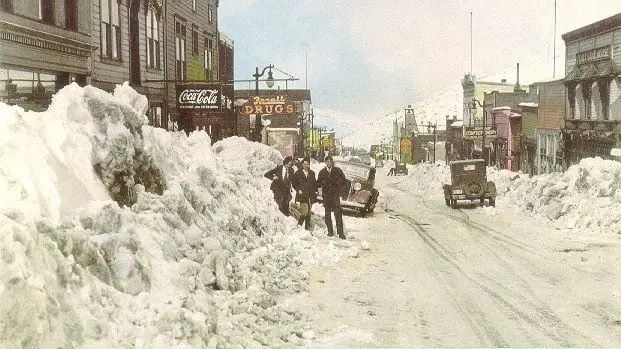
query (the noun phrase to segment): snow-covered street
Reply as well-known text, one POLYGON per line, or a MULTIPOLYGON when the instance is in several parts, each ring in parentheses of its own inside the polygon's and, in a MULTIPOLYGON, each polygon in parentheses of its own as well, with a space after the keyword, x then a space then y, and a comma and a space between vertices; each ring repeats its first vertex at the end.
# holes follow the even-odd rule
POLYGON ((58 92, 46 113, 27 112, 18 107, 0 104, 0 294, 0 349, 106 348, 183 349, 193 348, 334 347, 621 346, 621 162, 587 159, 565 172, 534 177, 490 168, 488 174, 499 190, 496 207, 445 206, 441 185, 448 180, 448 167, 442 163, 411 166, 407 176, 386 177, 388 167, 378 169, 379 206, 365 219, 351 214, 344 217, 346 240, 326 237, 321 204, 314 205, 311 232, 297 226, 295 217, 284 217, 279 211, 263 173, 282 162, 282 156, 271 147, 234 136, 212 144, 206 132, 168 132, 141 123, 147 101, 126 84, 117 86, 114 94, 73 84, 58 92))
POLYGON ((621 249, 619 235, 584 235, 578 230, 556 228, 548 219, 526 214, 500 196, 497 208, 465 205, 456 210, 445 206, 440 185, 446 166, 420 165, 407 177, 388 177, 378 174, 381 208, 371 217, 363 219, 351 218, 345 222, 357 228, 364 226, 356 236, 370 243, 371 249, 335 267, 320 268, 312 273, 309 302, 315 325, 325 334, 308 347, 533 347, 618 346, 621 338, 621 249))

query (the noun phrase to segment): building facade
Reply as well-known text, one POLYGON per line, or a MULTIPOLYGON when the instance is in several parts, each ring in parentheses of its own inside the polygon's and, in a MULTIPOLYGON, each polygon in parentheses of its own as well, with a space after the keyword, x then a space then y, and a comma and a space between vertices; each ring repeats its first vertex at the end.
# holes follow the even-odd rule
POLYGON ((67 0, 63 1, 43 0, 2 0, 0 4, 0 77, 0 100, 6 103, 19 105, 29 110, 39 111, 47 109, 53 94, 68 84, 75 82, 83 86, 87 83, 88 78, 92 71, 91 57, 98 47, 91 44, 92 18, 91 2, 84 0, 67 0))
POLYGON ((548 173, 561 170, 566 169, 567 165, 564 158, 564 145, 561 130, 564 125, 567 104, 566 91, 562 80, 556 80, 554 81, 542 82, 537 84, 538 91, 537 130, 536 128, 537 156, 535 161, 536 169, 536 174, 548 173))
POLYGON ((606 159, 611 158, 610 151, 621 144, 621 80, 620 76, 621 58, 621 13, 561 35, 566 45, 565 73, 564 83, 566 87, 567 105, 563 135, 566 159, 569 165, 579 162, 582 158, 599 156, 606 159))

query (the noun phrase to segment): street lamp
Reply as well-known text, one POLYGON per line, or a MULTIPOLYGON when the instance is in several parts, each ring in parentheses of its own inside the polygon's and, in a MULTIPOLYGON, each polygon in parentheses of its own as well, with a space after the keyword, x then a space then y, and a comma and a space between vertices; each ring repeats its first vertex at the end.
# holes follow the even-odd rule
POLYGON ((435 124, 431 124, 429 121, 427 127, 427 132, 430 133, 431 133, 431 129, 433 129, 433 137, 434 135, 433 142, 433 158, 432 163, 435 163, 436 155, 436 137, 437 121, 435 124))
POLYGON ((486 119, 487 111, 485 102, 481 103, 480 101, 473 97, 472 102, 472 109, 476 114, 477 105, 477 103, 479 107, 483 108, 483 118, 482 137, 481 152, 481 156, 485 161, 485 146, 486 126, 487 122, 486 119))
MULTIPOLYGON (((259 78, 265 74, 265 71, 269 69, 268 76, 266 80, 266 84, 268 88, 272 88, 274 85, 274 79, 272 75, 272 70, 271 70, 274 66, 270 64, 262 69, 262 73, 259 73, 259 69, 257 66, 254 74, 252 75, 255 79, 255 94, 258 98, 259 94, 259 78)), ((255 140, 260 142, 261 128, 261 118, 258 114, 255 118, 255 140)))

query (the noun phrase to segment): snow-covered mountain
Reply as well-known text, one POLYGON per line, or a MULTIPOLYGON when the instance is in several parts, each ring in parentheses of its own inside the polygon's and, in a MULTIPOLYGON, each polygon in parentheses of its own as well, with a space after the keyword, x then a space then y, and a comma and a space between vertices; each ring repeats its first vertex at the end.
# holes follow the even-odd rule
MULTIPOLYGON (((337 129, 337 134, 345 135, 343 139, 343 145, 367 148, 372 144, 391 141, 394 119, 403 125, 407 105, 403 107, 376 118, 365 124, 360 124, 359 119, 338 115, 331 120, 331 128, 337 129)), ((411 103, 419 128, 428 123, 437 123, 439 129, 445 129, 446 116, 462 119, 463 90, 459 81, 453 85, 423 100, 411 103)), ((519 80, 521 85, 527 85, 534 82, 552 80, 552 63, 545 61, 520 64, 519 80)), ((510 67, 503 71, 477 78, 478 81, 494 81, 499 82, 503 79, 510 83, 514 83, 518 80, 517 63, 515 67, 510 67)), ((425 132, 424 127, 421 131, 425 132)))

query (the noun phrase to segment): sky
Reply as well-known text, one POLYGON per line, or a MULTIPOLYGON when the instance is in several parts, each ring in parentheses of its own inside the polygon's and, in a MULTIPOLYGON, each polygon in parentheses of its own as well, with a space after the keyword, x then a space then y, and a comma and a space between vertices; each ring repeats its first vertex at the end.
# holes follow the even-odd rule
MULTIPOLYGON (((297 226, 295 217, 284 217, 279 212, 263 174, 283 160, 274 148, 236 136, 212 144, 206 132, 170 132, 144 124, 148 101, 126 84, 117 86, 113 95, 90 86, 82 88, 73 83, 56 93, 47 112, 30 112, 0 102, 0 296, 0 348, 63 348, 92 349, 106 348, 177 349, 224 347, 277 347, 310 344, 319 337, 307 321, 306 306, 295 303, 295 296, 308 291, 310 272, 318 266, 336 266, 345 258, 358 257, 372 246, 355 234, 369 229, 367 219, 345 216, 347 240, 327 239, 321 209, 314 207, 313 232, 297 226), (121 183, 131 183, 135 202, 130 208, 120 206, 112 199, 121 183), (149 184, 139 174, 150 168, 150 179, 166 184, 161 194, 146 190, 149 184), (115 179, 114 173, 125 173, 124 177, 115 179)), ((490 178, 496 182, 499 194, 496 208, 484 207, 487 213, 501 217, 503 212, 518 212, 529 217, 546 217, 566 232, 604 239, 616 239, 621 231, 621 216, 612 213, 621 209, 621 162, 588 158, 565 172, 534 177, 490 169, 490 178)), ((416 195, 436 195, 450 175, 445 164, 423 164, 411 168, 408 176, 397 179, 416 195)))
MULTIPOLYGON (((276 67, 274 78, 288 78, 283 72, 300 80, 287 82, 287 88, 310 88, 315 113, 354 119, 374 119, 434 94, 459 82, 467 72, 471 72, 479 78, 512 69, 519 62, 522 68, 534 62, 548 62, 550 78, 564 76, 564 43, 561 38, 562 34, 621 12, 621 5, 618 1, 596 0, 586 2, 577 0, 556 0, 556 36, 554 26, 555 0, 500 1, 496 0, 426 0, 420 1, 326 0, 285 1, 271 0, 234 0, 219 2, 219 30, 235 42, 235 79, 251 79, 255 69, 272 64, 276 67)), ((254 88, 254 84, 241 83, 238 88, 254 88)), ((505 77, 511 82, 516 80, 514 75, 505 77)))

